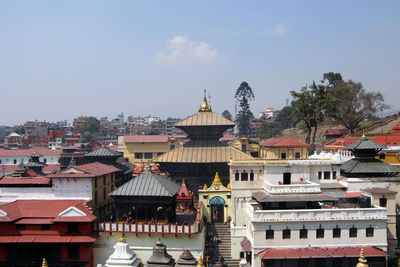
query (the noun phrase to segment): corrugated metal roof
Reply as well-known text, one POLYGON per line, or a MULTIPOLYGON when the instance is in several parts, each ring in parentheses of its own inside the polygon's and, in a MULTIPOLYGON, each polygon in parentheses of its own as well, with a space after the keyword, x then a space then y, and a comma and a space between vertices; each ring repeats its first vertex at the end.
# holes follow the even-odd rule
POLYGON ((222 116, 212 112, 199 112, 182 120, 175 124, 174 126, 179 128, 181 126, 211 126, 224 125, 235 126, 235 123, 223 117, 222 116))
POLYGON ((171 197, 175 195, 179 190, 181 186, 170 180, 167 177, 155 174, 147 170, 146 170, 135 178, 129 181, 110 194, 110 196, 156 196, 171 197))
POLYGON ((260 190, 253 192, 252 195, 258 202, 269 202, 284 201, 288 202, 307 201, 332 201, 337 200, 336 198, 323 194, 318 193, 308 194, 292 194, 272 195, 268 194, 265 190, 260 190))
POLYGON ((393 174, 400 173, 400 169, 394 166, 388 164, 378 159, 372 158, 355 158, 350 160, 343 163, 340 170, 346 174, 393 174))
POLYGON ((366 150, 373 149, 384 149, 387 147, 373 141, 369 140, 365 138, 361 138, 361 139, 344 147, 344 149, 355 150, 361 150, 368 149, 366 150))
POLYGON ((85 154, 84 157, 112 157, 121 156, 121 153, 117 152, 103 146, 98 149, 89 153, 85 154))
POLYGON ((243 152, 224 143, 217 140, 192 140, 183 145, 183 146, 170 151, 162 155, 155 159, 155 162, 167 162, 190 163, 205 163, 228 162, 231 160, 249 160, 254 158, 243 152))

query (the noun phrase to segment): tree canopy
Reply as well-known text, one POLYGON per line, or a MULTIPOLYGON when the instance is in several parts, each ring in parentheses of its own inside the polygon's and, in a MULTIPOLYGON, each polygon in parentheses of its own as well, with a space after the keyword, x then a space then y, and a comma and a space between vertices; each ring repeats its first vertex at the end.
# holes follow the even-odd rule
POLYGON ((253 114, 250 109, 250 101, 253 101, 255 97, 254 96, 252 89, 247 82, 242 82, 236 92, 234 97, 239 105, 240 109, 236 115, 236 119, 238 124, 238 135, 241 136, 243 135, 248 136, 250 122, 253 117, 253 114))
POLYGON ((359 127, 361 122, 370 119, 377 117, 378 113, 388 108, 388 107, 384 102, 384 96, 379 92, 366 92, 361 83, 349 80, 346 82, 342 82, 330 89, 330 93, 335 100, 335 109, 330 116, 333 118, 339 123, 340 123, 353 132, 359 127))
POLYGON ((98 134, 100 131, 100 123, 96 118, 91 116, 91 117, 86 118, 86 120, 81 124, 80 129, 81 135, 84 142, 89 142, 94 139, 98 134))
POLYGON ((222 116, 227 119, 230 120, 232 120, 232 115, 228 110, 224 110, 222 113, 222 116))

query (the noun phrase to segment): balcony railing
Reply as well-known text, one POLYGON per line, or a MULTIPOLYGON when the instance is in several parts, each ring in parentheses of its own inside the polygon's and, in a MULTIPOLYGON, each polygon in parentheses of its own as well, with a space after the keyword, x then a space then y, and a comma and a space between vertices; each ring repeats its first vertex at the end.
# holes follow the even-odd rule
POLYGON ((265 188, 269 194, 278 194, 297 193, 319 193, 321 192, 319 184, 308 181, 292 184, 284 184, 274 185, 266 181, 265 184, 265 188))
POLYGON ((253 204, 247 203, 246 212, 252 222, 270 222, 293 221, 342 221, 365 220, 367 221, 372 220, 386 220, 387 218, 385 208, 378 207, 370 208, 353 208, 349 209, 345 208, 319 209, 290 210, 255 210, 253 204))

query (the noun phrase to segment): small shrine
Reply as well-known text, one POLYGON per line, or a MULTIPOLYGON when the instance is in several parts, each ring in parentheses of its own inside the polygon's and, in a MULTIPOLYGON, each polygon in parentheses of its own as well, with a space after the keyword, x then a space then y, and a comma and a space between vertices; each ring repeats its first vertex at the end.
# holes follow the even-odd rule
POLYGON ((115 249, 114 251, 107 260, 105 265, 103 266, 106 267, 135 267, 142 266, 141 260, 137 257, 135 253, 130 249, 129 245, 126 241, 126 239, 122 236, 118 241, 116 245, 115 244, 115 249))
POLYGON ((171 266, 175 266, 175 261, 172 257, 172 256, 167 253, 166 244, 165 246, 161 240, 159 240, 153 248, 153 252, 152 256, 148 259, 147 263, 147 267, 158 267, 171 266))
POLYGON ((198 191, 199 193, 199 199, 205 207, 207 207, 205 214, 207 218, 207 222, 221 222, 225 223, 231 215, 231 194, 230 183, 225 187, 222 183, 219 176, 218 172, 217 172, 212 183, 209 189, 205 183, 203 189, 198 191))
POLYGON ((176 207, 176 211, 182 213, 188 213, 193 211, 193 199, 194 195, 193 192, 189 191, 186 186, 185 180, 183 180, 181 186, 180 190, 178 192, 176 199, 177 204, 176 207))
POLYGON ((183 253, 180 256, 177 262, 176 266, 179 267, 190 267, 197 266, 197 261, 190 251, 187 249, 185 249, 183 253))
POLYGON ((26 166, 29 170, 33 170, 35 173, 40 175, 41 173, 43 176, 42 170, 44 166, 46 166, 47 165, 39 160, 42 155, 36 152, 35 152, 30 155, 30 157, 29 161, 26 165, 26 166))

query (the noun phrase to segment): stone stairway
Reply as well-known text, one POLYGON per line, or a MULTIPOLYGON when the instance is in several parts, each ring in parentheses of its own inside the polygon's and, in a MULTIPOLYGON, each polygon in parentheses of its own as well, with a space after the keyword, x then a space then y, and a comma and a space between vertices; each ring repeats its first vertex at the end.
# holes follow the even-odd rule
POLYGON ((235 266, 235 267, 239 266, 239 260, 232 259, 231 252, 231 237, 230 228, 229 224, 218 223, 214 223, 207 226, 207 237, 211 237, 215 236, 217 241, 213 242, 209 245, 213 252, 213 257, 212 255, 211 261, 214 267, 218 267, 223 266, 228 267, 235 266), (221 263, 221 255, 223 258, 224 264, 221 263))

